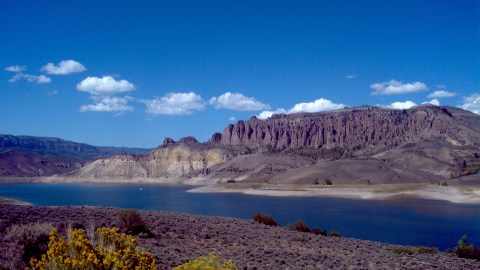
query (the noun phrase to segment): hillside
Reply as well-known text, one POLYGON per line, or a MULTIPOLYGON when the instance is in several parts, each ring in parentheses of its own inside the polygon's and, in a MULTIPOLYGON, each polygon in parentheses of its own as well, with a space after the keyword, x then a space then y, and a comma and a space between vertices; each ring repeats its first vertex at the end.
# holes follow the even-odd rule
POLYGON ((118 156, 95 161, 71 175, 78 178, 102 179, 113 178, 163 178, 172 182, 195 183, 212 183, 230 180, 253 182, 310 184, 330 181, 336 184, 413 183, 434 183, 469 176, 471 184, 479 182, 480 156, 480 116, 457 108, 430 106, 420 106, 405 110, 397 110, 374 107, 358 107, 329 112, 275 115, 265 121, 253 117, 247 121, 239 121, 234 125, 227 126, 222 133, 214 133, 209 143, 199 143, 190 136, 177 142, 167 138, 163 144, 151 153, 137 156, 118 156))
POLYGON ((0 153, 0 176, 7 177, 16 177, 21 176, 25 177, 48 176, 58 174, 63 174, 80 168, 84 165, 84 161, 48 156, 43 156, 20 149, 11 149, 0 153))
POLYGON ((121 154, 140 154, 149 152, 151 149, 132 148, 120 147, 112 147, 94 146, 82 143, 78 143, 57 138, 45 137, 22 136, 4 135, 0 134, 0 152, 3 151, 13 149, 21 149, 44 156, 50 156, 83 160, 91 160, 121 154))

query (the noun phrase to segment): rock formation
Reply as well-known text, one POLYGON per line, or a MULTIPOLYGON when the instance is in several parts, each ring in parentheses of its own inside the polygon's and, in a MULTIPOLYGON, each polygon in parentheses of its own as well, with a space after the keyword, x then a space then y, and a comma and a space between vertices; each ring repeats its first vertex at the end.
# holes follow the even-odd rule
POLYGON ((73 175, 76 177, 85 178, 178 178, 183 176, 192 172, 196 172, 207 175, 212 166, 225 162, 230 152, 222 148, 216 147, 214 148, 207 145, 198 143, 194 137, 188 137, 177 142, 167 138, 161 146, 148 154, 136 156, 123 155, 115 156, 110 158, 97 160, 81 169, 73 175))
POLYGON ((269 147, 277 150, 311 148, 317 149, 322 148, 330 149, 338 147, 345 149, 354 150, 378 146, 396 146, 405 142, 437 138, 453 140, 463 145, 480 145, 480 136, 478 130, 480 123, 479 117, 459 109, 455 108, 431 106, 421 106, 406 110, 398 110, 375 107, 362 107, 339 110, 330 112, 304 113, 274 115, 264 121, 253 117, 246 121, 239 121, 234 125, 230 124, 226 127, 221 135, 215 133, 210 141, 224 145, 244 145, 252 148, 269 147), (473 123, 461 122, 467 119, 463 116, 473 117, 473 123), (477 124, 476 130, 467 124, 477 124))

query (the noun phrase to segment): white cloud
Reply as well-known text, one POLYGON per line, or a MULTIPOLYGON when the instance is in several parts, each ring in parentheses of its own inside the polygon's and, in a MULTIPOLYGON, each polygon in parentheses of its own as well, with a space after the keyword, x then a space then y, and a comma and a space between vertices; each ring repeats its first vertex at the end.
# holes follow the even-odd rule
POLYGON ((232 116, 227 119, 230 121, 234 121, 237 119, 233 116, 232 116))
POLYGON ((477 114, 480 114, 480 94, 473 94, 469 96, 464 98, 463 102, 464 104, 459 107, 462 108, 462 109, 470 111, 477 114))
POLYGON ((436 106, 440 106, 440 103, 438 99, 432 99, 432 100, 421 103, 424 104, 431 104, 436 106))
POLYGON ((6 71, 15 72, 21 72, 26 70, 27 69, 26 66, 22 66, 17 65, 13 66, 9 66, 5 68, 6 71))
POLYGON ((95 77, 88 77, 82 81, 77 85, 77 91, 84 91, 89 93, 93 95, 111 95, 113 94, 129 92, 134 90, 135 86, 131 83, 126 80, 122 80, 116 81, 113 77, 109 76, 105 76, 101 78, 95 77))
POLYGON ((133 107, 128 105, 128 101, 132 98, 126 97, 105 97, 100 99, 94 104, 88 105, 84 105, 80 107, 80 111, 83 112, 91 111, 102 112, 122 112, 133 111, 133 107))
POLYGON ((286 110, 281 108, 279 108, 274 111, 264 111, 260 113, 257 117, 260 119, 265 119, 272 116, 274 114, 288 114, 302 112, 311 112, 328 111, 340 109, 347 107, 343 104, 337 104, 327 99, 321 98, 312 102, 302 103, 295 104, 290 110, 286 110))
POLYGON ((266 119, 270 117, 274 114, 288 114, 288 111, 284 110, 286 109, 279 108, 274 111, 262 111, 257 117, 257 118, 262 119, 266 119))
POLYGON ((417 104, 411 101, 405 101, 403 102, 394 102, 389 105, 382 107, 386 107, 396 109, 408 109, 412 107, 417 105, 417 104))
POLYGON ((258 101, 252 97, 247 97, 240 93, 235 93, 227 92, 217 97, 212 97, 208 102, 217 109, 228 109, 238 111, 250 111, 267 110, 271 108, 268 104, 264 104, 258 101))
POLYGON ((322 98, 319 99, 312 102, 305 103, 301 103, 294 105, 294 107, 288 111, 288 113, 305 112, 310 112, 327 111, 341 109, 345 107, 345 105, 343 104, 337 104, 332 102, 332 101, 322 98))
POLYGON ((18 73, 7 82, 9 82, 13 83, 23 79, 27 80, 29 82, 35 82, 39 84, 50 83, 52 80, 50 78, 43 75, 36 76, 34 75, 26 74, 22 73, 18 73))
POLYGON ((348 74, 350 75, 346 75, 345 78, 351 80, 357 78, 357 75, 355 74, 348 74))
POLYGON ((202 111, 205 107, 205 101, 198 95, 192 92, 187 93, 170 93, 166 94, 166 96, 149 100, 139 100, 147 106, 147 113, 154 115, 187 115, 191 114, 195 111, 202 111))
POLYGON ((430 98, 443 98, 452 97, 456 95, 455 93, 450 92, 442 90, 437 90, 439 91, 434 91, 434 92, 429 94, 427 97, 430 98))
POLYGON ((420 82, 405 83, 394 80, 391 80, 387 82, 377 83, 371 84, 370 86, 374 91, 370 94, 375 95, 387 95, 402 94, 413 93, 427 90, 428 88, 424 83, 420 82))
POLYGON ((59 75, 63 75, 85 71, 86 69, 82 64, 76 61, 72 60, 65 60, 60 62, 60 63, 56 65, 52 63, 48 63, 47 65, 43 66, 41 70, 49 74, 59 75))

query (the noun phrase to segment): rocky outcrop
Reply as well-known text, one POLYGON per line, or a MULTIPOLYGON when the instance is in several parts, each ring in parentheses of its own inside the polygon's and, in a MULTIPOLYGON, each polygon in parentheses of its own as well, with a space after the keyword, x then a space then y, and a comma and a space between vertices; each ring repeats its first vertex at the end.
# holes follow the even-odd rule
POLYGON ((178 178, 183 176, 192 172, 198 172, 199 174, 208 175, 211 167, 224 162, 230 153, 222 148, 213 148, 207 145, 194 142, 195 138, 191 137, 181 140, 177 144, 170 141, 148 154, 137 156, 130 156, 126 155, 116 156, 106 159, 99 159, 76 172, 73 176, 83 178, 178 178))
POLYGON ((330 149, 338 147, 353 150, 378 146, 395 146, 405 142, 436 138, 453 140, 463 145, 480 145, 480 134, 464 123, 465 115, 469 116, 474 125, 480 126, 480 117, 459 109, 448 107, 426 106, 419 106, 406 110, 398 110, 375 107, 358 107, 329 112, 307 113, 301 113, 286 115, 282 114, 273 116, 265 120, 261 120, 253 117, 246 121, 239 121, 234 125, 228 125, 221 135, 213 134, 211 142, 225 145, 244 145, 252 148, 267 147, 279 150, 309 148, 323 148, 330 149))

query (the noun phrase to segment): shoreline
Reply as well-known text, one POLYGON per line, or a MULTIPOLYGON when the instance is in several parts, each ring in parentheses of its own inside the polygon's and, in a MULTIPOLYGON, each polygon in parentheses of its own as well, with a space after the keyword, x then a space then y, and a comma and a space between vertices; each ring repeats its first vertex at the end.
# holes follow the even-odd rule
POLYGON ((44 184, 54 183, 103 184, 147 184, 170 185, 178 185, 191 186, 192 188, 186 191, 190 193, 240 193, 248 195, 291 197, 313 197, 318 196, 373 200, 380 200, 391 199, 395 197, 408 196, 423 199, 439 200, 448 201, 453 203, 476 204, 480 204, 480 186, 442 186, 431 184, 384 184, 364 185, 354 184, 326 186, 322 185, 280 184, 250 183, 227 183, 203 185, 190 179, 152 178, 134 178, 130 179, 124 178, 96 179, 86 178, 62 177, 55 176, 51 177, 0 177, 0 184, 46 183, 44 184))
POLYGON ((333 197, 372 200, 380 200, 391 199, 395 197, 406 196, 424 199, 439 200, 448 201, 453 203, 476 204, 480 204, 480 187, 447 187, 428 184, 380 184, 368 186, 362 185, 351 185, 314 187, 310 185, 279 185, 257 184, 228 184, 226 185, 211 185, 194 188, 187 191, 193 193, 240 193, 248 195, 274 196, 283 197, 333 197))

